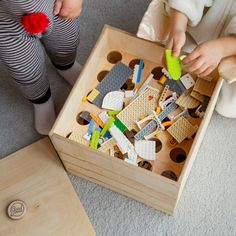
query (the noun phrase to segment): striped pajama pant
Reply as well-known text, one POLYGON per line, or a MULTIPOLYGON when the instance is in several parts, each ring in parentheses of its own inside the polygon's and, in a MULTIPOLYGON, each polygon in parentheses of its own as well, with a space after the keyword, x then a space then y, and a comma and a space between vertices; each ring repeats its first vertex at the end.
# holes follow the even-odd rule
POLYGON ((0 0, 0 57, 17 85, 25 97, 34 103, 42 103, 45 97, 45 96, 50 97, 50 88, 45 65, 45 52, 49 57, 53 64, 59 69, 67 69, 74 64, 76 56, 76 52, 79 42, 79 19, 69 20, 65 20, 53 14, 53 9, 55 0, 0 0), (50 21, 47 31, 40 37, 27 33, 21 23, 22 16, 28 13, 33 13, 36 12, 42 12, 47 15, 50 21))

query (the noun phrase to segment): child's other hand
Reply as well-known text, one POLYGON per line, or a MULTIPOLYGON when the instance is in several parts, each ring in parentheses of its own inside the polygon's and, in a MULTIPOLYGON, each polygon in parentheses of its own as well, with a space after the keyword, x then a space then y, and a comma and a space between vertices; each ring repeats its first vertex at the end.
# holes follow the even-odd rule
POLYGON ((216 69, 220 62, 223 57, 222 50, 222 44, 217 40, 213 40, 204 43, 200 45, 191 53, 183 60, 183 64, 188 72, 194 74, 198 75, 200 77, 204 77, 208 75, 215 69, 216 69))
MULTIPOLYGON (((178 57, 180 54, 181 50, 184 45, 186 40, 186 36, 185 31, 180 30, 173 33, 171 33, 168 40, 165 48, 167 49, 171 49, 173 54, 172 53, 173 57, 178 57)), ((162 62, 165 67, 166 65, 165 52, 162 59, 162 62)))
POLYGON ((54 14, 59 16, 65 19, 73 19, 79 16, 82 10, 82 8, 83 0, 56 0, 54 8, 54 14))
POLYGON ((186 40, 186 36, 185 31, 181 30, 178 30, 178 31, 171 33, 169 37, 168 41, 166 45, 166 49, 171 49, 173 54, 173 57, 178 57, 180 54, 181 50, 184 45, 186 40))

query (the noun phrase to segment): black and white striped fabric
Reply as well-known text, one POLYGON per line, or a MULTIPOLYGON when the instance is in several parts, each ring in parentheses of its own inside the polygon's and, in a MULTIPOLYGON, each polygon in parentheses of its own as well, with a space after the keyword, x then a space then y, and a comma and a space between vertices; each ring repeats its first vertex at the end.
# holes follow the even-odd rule
POLYGON ((0 58, 6 66, 10 74, 25 97, 32 101, 39 99, 44 96, 49 89, 49 83, 46 75, 45 64, 45 59, 44 48, 53 64, 62 67, 73 64, 76 56, 76 52, 79 42, 79 19, 71 20, 65 20, 57 16, 53 15, 54 0, 0 0, 0 58), (34 13, 36 12, 42 12, 46 14, 50 21, 50 25, 45 33, 40 38, 34 35, 30 35, 26 32, 21 24, 21 17, 28 13, 34 13))

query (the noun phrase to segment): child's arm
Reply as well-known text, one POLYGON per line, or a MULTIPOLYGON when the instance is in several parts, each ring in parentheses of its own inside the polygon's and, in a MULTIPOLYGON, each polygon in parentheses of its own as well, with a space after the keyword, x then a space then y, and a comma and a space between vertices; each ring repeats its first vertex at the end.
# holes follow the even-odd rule
POLYGON ((216 69, 222 59, 229 56, 236 55, 236 37, 234 36, 228 36, 226 37, 225 37, 214 40, 209 41, 204 43, 200 45, 190 54, 183 60, 183 64, 187 67, 188 71, 189 72, 197 75, 201 77, 207 76, 208 75, 215 69, 216 69))
POLYGON ((173 56, 175 57, 179 56, 180 53, 183 46, 184 46, 186 39, 186 32, 188 20, 187 16, 185 14, 178 11, 174 9, 171 9, 170 12, 170 33, 166 47, 167 49, 171 49, 173 52, 173 56))
POLYGON ((56 2, 54 8, 54 14, 59 16, 65 19, 73 19, 79 16, 82 10, 83 0, 56 0, 56 2))

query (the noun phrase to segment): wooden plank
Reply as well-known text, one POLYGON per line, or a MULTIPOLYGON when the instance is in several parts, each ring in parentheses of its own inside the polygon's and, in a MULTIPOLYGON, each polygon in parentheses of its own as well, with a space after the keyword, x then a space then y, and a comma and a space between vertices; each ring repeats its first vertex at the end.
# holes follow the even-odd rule
POLYGON ((150 188, 143 184, 138 183, 135 179, 131 179, 117 174, 113 172, 100 167, 85 160, 81 160, 77 158, 68 155, 64 153, 60 153, 60 157, 61 157, 66 168, 68 168, 68 166, 73 165, 75 169, 77 167, 82 168, 88 171, 90 171, 103 176, 103 177, 107 178, 107 181, 112 180, 118 183, 132 188, 136 191, 140 191, 148 196, 150 196, 159 200, 160 201, 166 202, 175 203, 176 199, 175 196, 169 196, 164 193, 160 192, 159 189, 154 189, 150 188))
POLYGON ((56 236, 75 235, 94 236, 95 233, 89 220, 74 190, 56 153, 48 138, 45 138, 5 158, 0 161, 0 220, 1 224, 0 231, 0 235, 15 236, 41 236, 58 235, 56 236), (16 221, 10 220, 6 214, 6 208, 11 201, 21 199, 27 204, 27 212, 23 219, 16 221))
POLYGON ((115 185, 116 182, 110 181, 110 184, 106 181, 100 176, 93 173, 89 171, 84 171, 81 167, 78 171, 77 167, 76 169, 72 166, 68 166, 68 171, 75 175, 95 183, 100 185, 111 190, 138 201, 143 203, 158 210, 160 210, 164 212, 172 215, 174 213, 175 207, 171 207, 169 206, 165 207, 165 204, 163 204, 155 199, 150 199, 150 197, 147 197, 143 196, 138 192, 136 196, 134 189, 133 191, 133 189, 126 186, 120 185, 119 184, 115 185))
POLYGON ((89 148, 69 140, 57 135, 53 135, 52 138, 54 145, 59 153, 66 153, 81 160, 86 160, 96 165, 125 177, 132 179, 134 179, 138 182, 151 188, 155 189, 159 189, 159 191, 164 193, 169 196, 176 196, 178 193, 178 187, 179 189, 178 183, 175 182, 166 178, 132 165, 121 160, 110 156, 101 152, 95 151, 89 148))

